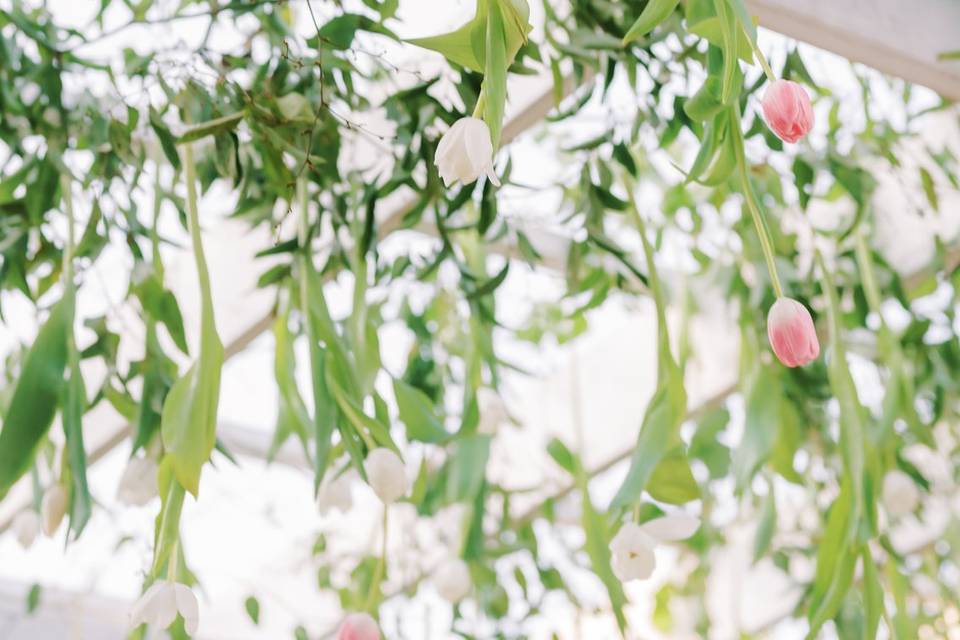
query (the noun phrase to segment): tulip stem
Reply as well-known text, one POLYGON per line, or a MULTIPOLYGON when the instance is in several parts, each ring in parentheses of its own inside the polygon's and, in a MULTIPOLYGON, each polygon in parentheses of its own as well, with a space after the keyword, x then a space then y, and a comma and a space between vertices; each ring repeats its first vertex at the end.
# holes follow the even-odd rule
POLYGON ((384 576, 387 554, 388 520, 389 505, 384 502, 384 507, 382 521, 382 539, 380 556, 375 567, 374 573, 371 581, 369 594, 364 609, 372 614, 377 604, 377 595, 380 591, 380 583, 384 576))
POLYGON ((778 299, 783 297, 783 291, 775 263, 775 256, 767 225, 759 205, 749 177, 742 133, 740 126, 740 117, 739 108, 735 106, 731 111, 731 118, 730 127, 736 138, 733 145, 742 185, 743 194, 759 238, 775 294, 778 299))
POLYGON ((482 88, 473 112, 472 117, 476 118, 483 119, 483 115, 486 107, 486 92, 485 87, 482 88))
POLYGON ((768 79, 771 83, 776 81, 779 78, 777 78, 764 55, 754 40, 747 38, 750 42, 754 54, 768 79))

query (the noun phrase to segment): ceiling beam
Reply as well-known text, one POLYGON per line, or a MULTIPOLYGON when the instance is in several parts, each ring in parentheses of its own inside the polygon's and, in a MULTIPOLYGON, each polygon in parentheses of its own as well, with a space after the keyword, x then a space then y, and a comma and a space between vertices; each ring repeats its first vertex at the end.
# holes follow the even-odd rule
POLYGON ((948 52, 960 50, 960 1, 950 0, 746 0, 750 12, 759 18, 760 26, 835 53, 883 72, 932 89, 949 99, 960 101, 960 60, 946 60, 938 57, 948 52))

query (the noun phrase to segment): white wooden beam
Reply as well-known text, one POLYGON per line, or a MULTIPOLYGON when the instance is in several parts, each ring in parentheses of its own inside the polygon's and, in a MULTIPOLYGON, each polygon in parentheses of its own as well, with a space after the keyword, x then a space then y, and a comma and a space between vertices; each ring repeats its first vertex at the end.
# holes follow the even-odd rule
POLYGON ((960 101, 960 60, 939 60, 939 55, 960 49, 960 3, 956 0, 746 0, 750 12, 758 18, 761 26, 830 51, 888 74, 931 88, 947 98, 960 101))

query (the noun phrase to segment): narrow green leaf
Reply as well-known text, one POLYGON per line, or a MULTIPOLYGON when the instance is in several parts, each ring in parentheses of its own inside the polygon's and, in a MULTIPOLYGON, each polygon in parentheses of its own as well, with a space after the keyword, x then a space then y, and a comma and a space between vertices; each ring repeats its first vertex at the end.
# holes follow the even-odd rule
POLYGON ((64 298, 54 306, 24 360, 22 369, 0 431, 0 498, 6 495, 12 485, 30 468, 38 446, 48 431, 53 420, 64 383, 64 373, 67 361, 67 334, 71 327, 73 300, 64 298))
POLYGON ((646 35, 670 16, 679 4, 679 0, 650 0, 646 5, 638 18, 623 37, 622 44, 625 45, 642 36, 646 35))
POLYGON ((181 134, 177 140, 177 144, 184 144, 195 141, 210 135, 218 135, 234 129, 244 117, 244 112, 237 112, 225 116, 192 126, 187 129, 181 134))
POLYGON ((209 276, 203 249, 197 208, 196 179, 192 150, 188 144, 183 151, 188 195, 188 217, 195 263, 200 283, 201 303, 201 325, 199 357, 182 377, 174 384, 166 398, 161 415, 161 434, 166 453, 179 484, 196 497, 199 490, 199 480, 202 467, 209 458, 216 443, 217 410, 219 401, 221 372, 224 358, 224 349, 216 329, 209 276))
POLYGON ((400 380, 396 379, 393 383, 394 390, 399 411, 400 419, 406 426, 408 439, 430 443, 441 442, 449 437, 428 396, 419 389, 415 388, 400 380))
POLYGON ((491 436, 484 434, 476 434, 458 439, 450 459, 447 481, 447 498, 449 502, 466 502, 472 500, 479 492, 484 482, 487 462, 489 458, 490 450, 491 436))
POLYGON ((489 11, 486 33, 486 55, 482 93, 485 100, 483 117, 490 129, 494 152, 499 148, 506 101, 506 80, 508 64, 506 50, 506 34, 499 2, 492 2, 489 11))
POLYGON ((776 528, 777 516, 775 493, 771 482, 769 493, 764 501, 759 521, 754 538, 753 551, 753 562, 756 563, 768 553, 776 528))

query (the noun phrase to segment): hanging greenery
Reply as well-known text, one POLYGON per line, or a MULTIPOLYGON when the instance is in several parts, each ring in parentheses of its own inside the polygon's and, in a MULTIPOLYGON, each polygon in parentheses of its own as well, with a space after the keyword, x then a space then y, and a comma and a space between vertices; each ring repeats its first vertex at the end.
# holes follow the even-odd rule
MULTIPOLYGON (((84 28, 63 27, 42 3, 15 0, 0 7, 0 319, 10 299, 28 300, 36 310, 37 336, 7 358, 0 390, 0 500, 35 495, 19 507, 12 526, 23 546, 67 520, 69 541, 78 538, 99 508, 86 480, 93 453, 84 443, 91 408, 108 404, 128 421, 130 461, 118 496, 132 505, 158 504, 152 560, 131 619, 140 638, 150 626, 190 637, 201 623, 182 510, 190 500, 203 507, 205 468, 233 456, 216 434, 221 370, 243 345, 222 342, 206 246, 204 193, 229 191, 236 201, 231 218, 271 233, 259 286, 274 295, 274 309, 252 332, 272 331, 279 407, 270 458, 292 437, 309 462, 321 510, 351 508, 350 485, 366 482, 382 503, 383 548, 353 563, 350 586, 337 588, 322 571, 318 587, 337 592, 345 614, 337 638, 379 638, 381 606, 431 581, 453 607, 452 637, 527 637, 548 592, 585 611, 575 586, 586 570, 604 587, 607 612, 624 638, 630 631, 626 583, 651 577, 659 544, 673 544, 695 567, 657 593, 653 621, 668 634, 681 622, 670 615, 670 599, 696 602, 686 626, 708 636, 707 580, 730 536, 730 521, 714 512, 721 500, 738 504, 738 521, 754 524, 753 561, 770 560, 801 587, 794 613, 813 639, 829 626, 841 638, 914 638, 956 620, 957 514, 937 544, 906 550, 891 540, 891 528, 939 498, 932 476, 908 452, 918 446, 944 459, 957 484, 960 353, 956 315, 960 283, 957 247, 942 242, 926 267, 906 276, 886 263, 875 239, 877 171, 918 183, 924 215, 938 215, 944 185, 960 189, 957 162, 949 147, 930 148, 915 162, 902 162, 901 152, 931 113, 959 114, 947 101, 919 107, 911 86, 853 67, 862 95, 835 96, 807 68, 797 47, 774 69, 759 48, 757 24, 743 0, 543 0, 535 30, 527 0, 477 0, 475 15, 455 31, 436 35, 429 25, 405 45, 443 56, 447 64, 435 78, 405 71, 377 43, 398 49, 399 0, 325 3, 319 0, 101 1, 84 28), (648 297, 656 310, 657 385, 622 456, 595 470, 581 456, 591 418, 573 401, 580 442, 551 441, 546 452, 568 477, 566 489, 529 498, 488 478, 496 427, 511 420, 498 394, 505 369, 520 368, 497 350, 503 341, 574 345, 604 304, 648 297), (566 240, 563 256, 549 256, 502 206, 516 182, 510 144, 529 123, 510 126, 517 76, 552 76, 552 108, 539 128, 563 161, 560 210, 541 211, 566 240), (691 317, 709 309, 691 292, 709 287, 727 300, 741 339, 736 385, 703 406, 688 400, 691 317), (410 502, 423 519, 460 504, 463 532, 451 557, 398 590, 386 589, 392 503, 410 502), (82 317, 77 303, 105 249, 124 252, 132 269, 124 301, 143 322, 136 345, 109 317, 82 317), (497 292, 518 262, 562 273, 562 291, 518 324, 504 323, 497 292), (175 247, 162 231, 168 216, 183 225, 198 282, 197 301, 171 291, 162 261, 175 247), (203 25, 189 43, 150 42, 103 57, 92 46, 136 29, 189 23, 203 25), (570 138, 569 124, 625 88, 633 98, 593 139, 570 138), (415 339, 402 371, 384 365, 383 326, 400 323, 415 339), (777 494, 790 490, 816 507, 814 521, 787 531, 777 494), (407 230, 430 231, 438 239, 425 254, 420 247, 380 252, 392 236, 407 230), (375 143, 381 156, 374 170, 344 160, 358 137, 375 143), (828 202, 843 220, 830 232, 813 227, 804 212, 828 202), (329 305, 329 284, 345 272, 351 296, 346 314, 329 305), (905 118, 884 119, 870 97, 879 83, 905 118), (393 127, 388 137, 365 128, 361 114, 380 108, 393 127), (876 373, 882 401, 865 399, 857 368, 876 373), (211 35, 229 28, 244 35, 229 51, 211 47, 211 35), (547 536, 574 561, 564 569, 541 550, 547 536), (410 282, 423 285, 427 302, 384 303, 408 295, 410 282), (572 494, 580 506, 573 526, 557 514, 572 494), (938 593, 920 598, 910 585, 917 578, 934 582, 938 593), (795 575, 793 562, 815 562, 811 576, 795 575), (106 375, 85 376, 87 361, 98 361, 106 375), (936 291, 934 315, 918 304, 936 291), (187 303, 200 313, 188 321, 180 311, 187 303), (508 261, 487 258, 508 245, 508 261), (297 385, 297 370, 308 372, 310 385, 297 385), (888 306, 905 319, 894 326, 888 306)), ((246 608, 256 623, 261 605, 252 598, 246 608)))

